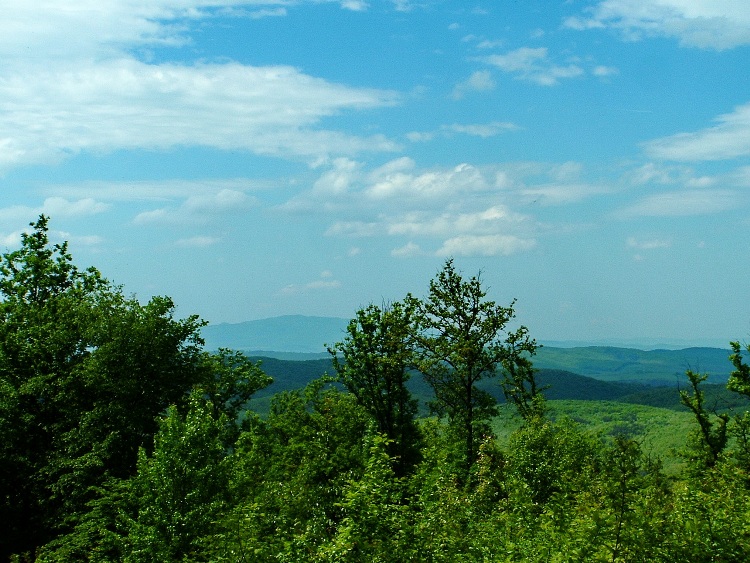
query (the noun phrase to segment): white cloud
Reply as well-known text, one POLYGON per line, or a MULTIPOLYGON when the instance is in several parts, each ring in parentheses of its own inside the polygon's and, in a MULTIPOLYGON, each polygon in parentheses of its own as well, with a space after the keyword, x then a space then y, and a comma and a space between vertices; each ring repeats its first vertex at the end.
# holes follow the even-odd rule
POLYGON ((320 176, 313 186, 313 193, 328 196, 341 195, 347 192, 352 185, 360 179, 361 175, 361 164, 347 158, 342 158, 334 159, 331 169, 320 176))
POLYGON ((457 123, 441 126, 439 131, 425 132, 411 132, 406 135, 409 140, 413 142, 427 142, 433 140, 437 137, 450 137, 456 134, 462 134, 484 138, 487 138, 511 131, 516 131, 521 128, 514 123, 508 122, 495 121, 481 124, 461 124, 457 123))
POLYGON ((304 286, 307 289, 314 289, 312 290, 321 289, 335 289, 341 287, 341 282, 336 280, 315 280, 317 281, 310 282, 304 286))
POLYGON ((139 213, 134 219, 134 223, 139 225, 154 224, 182 224, 199 225, 204 224, 228 214, 242 213, 252 206, 256 201, 243 192, 224 189, 214 193, 189 196, 178 206, 160 208, 139 213))
POLYGON ((505 72, 515 75, 518 79, 530 81, 543 86, 554 86, 562 79, 574 78, 584 75, 584 70, 579 66, 573 63, 563 66, 554 64, 549 58, 547 49, 543 47, 535 48, 523 47, 502 55, 491 55, 482 59, 487 63, 500 69, 505 72))
POLYGON ((42 192, 51 196, 72 199, 95 199, 107 202, 159 201, 170 201, 176 199, 186 199, 190 197, 209 197, 226 190, 244 192, 266 190, 274 188, 276 184, 260 180, 244 178, 231 178, 227 179, 211 179, 189 180, 180 179, 124 182, 98 181, 92 181, 73 184, 51 184, 41 188, 42 192))
POLYGON ((653 163, 646 163, 629 174, 631 181, 637 184, 645 184, 654 182, 660 184, 670 184, 675 181, 672 176, 673 170, 664 168, 653 163))
POLYGON ((647 153, 654 158, 679 161, 705 161, 730 159, 750 155, 750 102, 738 107, 731 113, 719 116, 716 120, 717 125, 693 133, 682 133, 648 142, 644 145, 647 153))
POLYGON ((731 209, 736 206, 737 193, 727 190, 685 190, 656 194, 646 197, 633 205, 618 212, 618 216, 622 218, 637 217, 678 217, 703 215, 717 213, 731 209))
MULTIPOLYGON (((122 54, 133 47, 160 45, 183 45, 190 42, 190 31, 196 22, 218 15, 238 17, 271 16, 284 15, 286 8, 303 3, 337 3, 344 9, 359 11, 368 8, 365 0, 93 0, 78 0, 73 4, 68 0, 44 0, 32 2, 3 2, 3 16, 0 20, 0 65, 13 64, 22 60, 26 63, 74 58, 90 59, 122 54)), ((396 0, 397 7, 408 2, 396 0)))
POLYGON ((469 76, 466 80, 461 82, 455 86, 451 96, 455 99, 462 99, 467 93, 476 92, 489 91, 495 89, 495 84, 490 71, 476 71, 469 76))
POLYGON ((412 0, 391 0, 392 3, 397 11, 406 12, 411 11, 414 7, 412 0))
POLYGON ((250 17, 253 19, 260 19, 268 17, 283 17, 287 15, 287 10, 283 7, 278 7, 276 8, 266 8, 250 12, 250 17))
POLYGON ((74 201, 70 201, 61 197, 50 197, 45 200, 42 209, 42 213, 54 217, 72 217, 93 215, 102 213, 108 210, 111 206, 107 204, 97 201, 92 198, 87 198, 74 201))
POLYGON ((434 139, 436 135, 434 132, 422 132, 414 131, 406 134, 407 139, 412 142, 426 142, 430 141, 434 139))
POLYGON ((351 162, 332 163, 329 170, 320 173, 326 184, 340 187, 333 197, 314 187, 290 208, 303 208, 311 212, 333 215, 335 219, 324 233, 328 236, 347 237, 392 237, 405 238, 410 242, 391 251, 391 256, 404 257, 421 253, 427 248, 451 249, 454 253, 496 255, 528 250, 536 244, 534 234, 538 227, 533 218, 512 208, 512 201, 529 200, 518 177, 524 174, 574 177, 581 173, 581 166, 574 162, 551 167, 547 165, 510 167, 506 170, 497 170, 493 167, 486 171, 466 163, 447 169, 419 170, 412 159, 404 157, 388 162, 368 172, 362 165, 352 166, 351 162), (338 205, 330 206, 329 199, 335 199, 338 205), (336 184, 340 173, 343 183, 336 184))
POLYGON ((407 258, 415 256, 421 254, 421 250, 420 246, 411 241, 402 247, 396 248, 391 251, 391 255, 395 257, 402 258, 407 258))
POLYGON ((250 67, 234 63, 187 66, 167 64, 150 65, 130 59, 68 68, 33 70, 8 76, 0 84, 0 156, 0 167, 54 161, 82 151, 110 151, 133 148, 166 149, 180 145, 212 147, 229 150, 245 150, 264 155, 313 157, 331 153, 350 154, 366 150, 393 150, 397 145, 381 136, 363 138, 317 128, 322 119, 342 111, 376 107, 395 103, 395 95, 388 92, 350 88, 306 75, 291 67, 250 67))
POLYGON ((595 66, 592 72, 593 75, 599 77, 606 77, 616 75, 620 73, 618 68, 609 66, 599 65, 595 66))
POLYGON ((37 207, 18 205, 4 208, 0 208, 0 224, 18 226, 27 224, 37 218, 42 214, 55 218, 74 218, 95 215, 105 212, 110 209, 110 205, 97 201, 92 198, 87 198, 76 200, 70 200, 60 197, 50 197, 45 199, 41 206, 37 207))
POLYGON ((398 171, 379 177, 376 182, 366 188, 364 193, 371 199, 380 200, 397 198, 416 199, 431 199, 449 197, 455 198, 460 194, 488 190, 488 184, 478 169, 468 164, 460 164, 452 169, 432 171, 416 174, 398 171))
MULTIPOLYGON (((320 158, 332 154, 350 154, 370 150, 394 150, 396 145, 381 135, 359 137, 323 127, 322 121, 343 112, 393 105, 398 102, 395 92, 349 87, 319 79, 287 66, 254 67, 233 62, 215 63, 150 64, 134 57, 143 48, 168 45, 179 46, 188 43, 196 22, 216 14, 252 17, 278 15, 294 3, 271 0, 129 0, 124 2, 83 0, 73 6, 61 0, 48 0, 43 3, 15 2, 4 7, 0 26, 0 169, 21 165, 55 162, 81 152, 109 152, 122 149, 168 149, 180 146, 202 146, 286 157, 320 158)), ((367 5, 359 0, 343 0, 339 5, 350 10, 361 10, 367 5)))
POLYGON ((514 131, 520 129, 517 125, 507 122, 498 122, 497 121, 484 124, 454 124, 442 127, 448 131, 486 138, 492 137, 507 131, 514 131))
POLYGON ((7 249, 11 249, 20 247, 22 240, 22 233, 26 231, 19 230, 5 235, 0 235, 0 245, 7 249))
POLYGON ((367 10, 369 6, 368 3, 361 0, 341 0, 340 4, 342 8, 344 8, 353 11, 363 11, 367 10))
POLYGON ((485 256, 508 255, 533 249, 536 245, 536 241, 532 239, 523 239, 509 235, 463 235, 446 240, 436 254, 442 256, 467 256, 478 255, 485 256))
POLYGON ((588 10, 589 14, 585 16, 568 18, 564 23, 569 28, 580 30, 603 28, 619 29, 627 40, 639 40, 644 37, 663 36, 675 38, 684 46, 722 50, 750 43, 750 13, 746 0, 604 0, 588 10))
POLYGON ((312 291, 321 291, 337 289, 341 287, 341 281, 330 279, 331 275, 325 275, 320 279, 314 280, 304 284, 290 284, 281 289, 281 293, 287 295, 303 294, 312 291))

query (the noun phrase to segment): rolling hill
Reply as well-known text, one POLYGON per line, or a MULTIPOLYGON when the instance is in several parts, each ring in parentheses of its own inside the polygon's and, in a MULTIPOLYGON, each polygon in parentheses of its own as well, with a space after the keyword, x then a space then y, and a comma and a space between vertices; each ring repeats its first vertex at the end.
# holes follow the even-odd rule
MULTIPOLYGON (((635 382, 666 386, 674 386, 685 381, 685 371, 689 369, 709 374, 709 383, 725 383, 732 369, 728 348, 692 347, 679 350, 643 350, 610 346, 587 346, 565 347, 543 346, 534 359, 534 366, 540 369, 561 370, 608 382, 635 382)), ((243 351, 249 355, 290 360, 303 360, 328 359, 325 344, 332 344, 343 339, 348 320, 335 317, 316 317, 292 315, 232 324, 226 323, 206 326, 202 332, 208 349, 225 347, 243 351)))

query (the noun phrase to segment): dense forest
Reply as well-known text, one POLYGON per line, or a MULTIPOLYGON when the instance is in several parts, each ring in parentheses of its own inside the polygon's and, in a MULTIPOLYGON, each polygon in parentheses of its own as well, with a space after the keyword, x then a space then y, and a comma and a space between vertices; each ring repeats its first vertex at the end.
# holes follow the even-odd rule
MULTIPOLYGON (((465 278, 450 259, 429 283, 424 297, 409 295, 397 302, 357 310, 340 342, 328 344, 332 369, 303 387, 276 392, 261 415, 254 407, 252 397, 272 382, 258 363, 233 350, 205 351, 199 317, 176 318, 174 303, 167 296, 140 302, 92 268, 78 269, 64 244, 50 244, 47 218, 42 216, 23 237, 21 248, 4 254, 0 263, 0 517, 0 560, 19 562, 268 562, 723 561, 750 560, 750 416, 745 408, 717 411, 705 400, 705 374, 688 371, 679 398, 693 420, 679 451, 680 471, 665 471, 662 461, 629 432, 597 433, 570 417, 553 416, 533 361, 538 346, 525 327, 516 322, 513 302, 504 307, 488 300, 479 275, 465 278), (487 385, 497 388, 514 412, 513 429, 498 440, 498 401, 487 385), (421 413, 409 387, 415 377, 431 389, 430 413, 421 413)), ((750 397, 750 370, 739 343, 731 343, 733 370, 726 387, 737 396, 750 397)))

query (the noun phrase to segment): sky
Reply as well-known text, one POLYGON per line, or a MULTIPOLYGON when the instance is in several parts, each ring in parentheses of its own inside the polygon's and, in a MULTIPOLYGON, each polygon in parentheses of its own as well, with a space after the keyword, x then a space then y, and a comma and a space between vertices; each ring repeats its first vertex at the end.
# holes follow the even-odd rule
POLYGON ((22 234, 41 213, 49 215, 52 240, 66 240, 78 266, 93 266, 139 300, 169 294, 182 315, 197 314, 211 323, 236 322, 293 314, 352 318, 359 307, 427 294, 429 283, 449 257, 466 277, 480 275, 489 298, 504 306, 515 300, 516 320, 540 340, 622 343, 647 339, 673 339, 692 345, 750 339, 750 11, 745 0, 586 0, 514 2, 479 0, 0 0, 0 250, 18 249, 22 234))

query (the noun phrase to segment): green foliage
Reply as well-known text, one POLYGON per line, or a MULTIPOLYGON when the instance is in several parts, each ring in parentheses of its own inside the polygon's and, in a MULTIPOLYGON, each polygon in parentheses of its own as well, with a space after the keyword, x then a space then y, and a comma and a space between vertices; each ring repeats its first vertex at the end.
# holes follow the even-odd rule
POLYGON ((215 419, 223 415, 226 421, 226 429, 224 441, 226 447, 230 447, 239 436, 241 420, 250 400, 258 391, 270 385, 274 381, 260 368, 260 362, 255 363, 240 352, 223 349, 219 349, 218 353, 206 354, 202 357, 205 374, 198 387, 214 410, 213 415, 215 419))
POLYGON ((388 454, 388 441, 385 436, 375 434, 369 437, 369 454, 362 477, 349 483, 345 490, 340 504, 343 516, 335 535, 320 551, 320 560, 333 562, 386 563, 412 559, 416 554, 413 550, 412 526, 409 507, 406 503, 404 482, 394 474, 392 461, 388 454))
MULTIPOLYGON (((531 357, 537 347, 524 328, 506 331, 514 311, 486 301, 479 279, 463 280, 449 260, 423 303, 411 298, 386 310, 371 306, 357 312, 343 341, 331 347, 339 379, 322 377, 303 388, 275 394, 265 417, 247 410, 250 398, 271 382, 256 362, 226 349, 210 355, 201 349, 199 318, 175 319, 172 301, 161 296, 141 305, 92 270, 78 271, 63 245, 49 246, 46 218, 41 217, 18 251, 4 255, 0 268, 0 513, 6 526, 0 537, 0 559, 18 562, 316 562, 599 562, 746 561, 750 559, 750 413, 710 412, 703 386, 707 376, 687 372, 692 389, 681 394, 685 412, 622 403, 595 401, 542 401, 531 357), (414 344, 419 366, 434 389, 437 411, 447 417, 415 419, 414 404, 405 386, 414 344), (692 462, 687 471, 672 465, 666 478, 660 459, 670 447, 683 442, 693 428, 692 462), (487 417, 497 409, 490 384, 501 369, 509 403, 494 420, 487 417), (396 461, 407 441, 414 452, 408 471, 396 461), (406 428, 421 436, 420 442, 405 440, 406 428)), ((734 345, 732 391, 746 396, 748 372, 738 345, 734 345)), ((591 393, 617 394, 628 390, 610 386, 591 393)))
MULTIPOLYGON (((129 478, 135 473, 140 447, 150 453, 158 426, 157 418, 171 403, 184 411, 190 388, 200 386, 215 402, 215 410, 236 418, 239 407, 254 390, 268 383, 265 377, 239 355, 203 353, 199 331, 204 323, 196 316, 176 320, 174 303, 168 297, 155 297, 145 304, 124 296, 120 288, 104 280, 94 268, 82 271, 75 266, 65 244, 51 245, 48 238, 48 221, 43 215, 22 238, 22 248, 3 255, 0 265, 0 427, 0 518, 9 523, 8 533, 0 535, 0 560, 14 553, 31 553, 45 544, 86 546, 85 536, 95 533, 100 520, 91 513, 103 513, 102 495, 108 495, 108 483, 129 478)), ((227 432, 235 426, 233 418, 225 424, 227 432)))
POLYGON ((506 340, 507 356, 501 361, 504 372, 504 377, 501 385, 507 401, 515 406, 520 414, 525 420, 530 421, 543 417, 546 409, 542 391, 546 388, 541 388, 537 385, 536 372, 532 364, 530 357, 536 353, 537 345, 535 341, 529 338, 527 327, 522 327, 515 332, 509 334, 506 340))
POLYGON ((591 474, 599 471, 601 462, 599 457, 601 448, 599 441, 582 431, 575 423, 566 419, 557 423, 539 418, 528 422, 511 436, 508 457, 508 472, 510 477, 517 482, 515 489, 517 493, 528 497, 527 503, 540 508, 555 495, 573 493, 581 488, 591 479, 591 474))
POLYGON ((125 561, 134 563, 160 561, 204 561, 209 559, 202 556, 201 542, 215 531, 216 522, 228 505, 230 467, 223 441, 227 421, 224 412, 215 418, 213 405, 194 392, 189 402, 187 414, 183 417, 174 406, 160 422, 159 431, 155 437, 153 454, 149 455, 141 448, 138 460, 138 474, 130 481, 137 510, 127 538, 128 550, 125 561))
POLYGON ((682 402, 693 414, 698 425, 697 432, 692 435, 686 454, 690 462, 698 469, 713 467, 717 463, 727 444, 728 439, 727 430, 727 424, 729 420, 729 415, 725 413, 714 414, 713 419, 704 406, 704 395, 699 386, 708 377, 688 370, 686 374, 692 387, 692 395, 686 391, 680 391, 680 397, 682 402))
MULTIPOLYGON (((732 351, 730 359, 735 369, 731 373, 726 387, 731 391, 750 397, 750 367, 744 361, 741 349, 739 342, 735 341, 730 343, 732 351)), ((745 348, 750 352, 750 345, 745 348)))
POLYGON ((367 455, 365 440, 372 419, 352 396, 329 386, 330 380, 318 379, 303 389, 274 395, 270 413, 265 420, 257 420, 238 441, 233 483, 236 507, 224 520, 225 537, 228 547, 223 549, 256 561, 276 560, 277 556, 289 561, 309 561, 325 542, 330 541, 344 516, 342 503, 350 483, 360 478, 364 471, 367 455))
POLYGON ((414 420, 417 412, 417 404, 406 385, 409 378, 408 369, 412 361, 413 352, 410 341, 412 307, 396 302, 387 307, 381 308, 372 304, 358 311, 356 317, 350 321, 345 338, 328 349, 340 382, 373 417, 377 430, 388 438, 387 452, 395 461, 395 469, 398 475, 404 475, 418 460, 418 431, 414 420))
POLYGON ((465 281, 455 268, 452 260, 448 260, 435 279, 430 281, 428 297, 422 301, 410 296, 406 299, 415 309, 415 342, 416 366, 434 390, 435 400, 432 407, 437 414, 447 416, 457 435, 461 437, 464 445, 463 462, 466 476, 477 457, 477 437, 488 431, 487 420, 496 413, 496 401, 489 393, 476 387, 481 380, 495 376, 503 361, 514 367, 521 356, 514 356, 514 351, 533 351, 534 343, 528 339, 524 326, 508 335, 506 326, 514 317, 513 306, 503 307, 485 299, 486 293, 477 275, 465 281))

